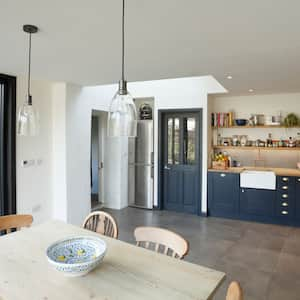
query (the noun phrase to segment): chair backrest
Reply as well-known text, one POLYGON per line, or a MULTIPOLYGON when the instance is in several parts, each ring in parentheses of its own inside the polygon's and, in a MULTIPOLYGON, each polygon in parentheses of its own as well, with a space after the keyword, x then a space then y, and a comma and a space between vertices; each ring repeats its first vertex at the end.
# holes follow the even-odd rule
POLYGON ((182 259, 188 253, 189 249, 189 245, 187 241, 182 237, 176 233, 165 229, 154 227, 137 227, 134 232, 134 234, 136 241, 136 245, 147 249, 151 249, 157 252, 177 258, 182 259))
POLYGON ((240 285, 237 281, 232 281, 229 286, 227 291, 226 300, 243 300, 243 293, 242 289, 240 285))
POLYGON ((118 229, 117 224, 114 218, 109 214, 103 211, 95 211, 97 212, 90 213, 85 219, 83 224, 83 228, 99 233, 103 235, 108 236, 114 238, 118 238, 118 229))
POLYGON ((6 216, 1 216, 0 219, 0 231, 4 231, 6 234, 11 232, 12 229, 14 229, 18 230, 23 227, 30 227, 33 221, 33 217, 30 215, 8 215, 6 216))

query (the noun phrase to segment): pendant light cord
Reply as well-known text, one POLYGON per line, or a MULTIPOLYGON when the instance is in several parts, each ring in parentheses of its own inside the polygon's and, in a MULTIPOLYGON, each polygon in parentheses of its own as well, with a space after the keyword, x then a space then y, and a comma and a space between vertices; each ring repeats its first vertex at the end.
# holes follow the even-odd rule
POLYGON ((31 79, 31 33, 29 33, 29 45, 28 62, 28 104, 31 105, 32 103, 31 95, 30 91, 31 85, 30 87, 31 79))
POLYGON ((125 44, 125 36, 124 38, 125 32, 124 26, 125 20, 125 0, 122 0, 122 76, 121 78, 123 82, 125 78, 124 75, 124 62, 125 52, 124 48, 125 44))

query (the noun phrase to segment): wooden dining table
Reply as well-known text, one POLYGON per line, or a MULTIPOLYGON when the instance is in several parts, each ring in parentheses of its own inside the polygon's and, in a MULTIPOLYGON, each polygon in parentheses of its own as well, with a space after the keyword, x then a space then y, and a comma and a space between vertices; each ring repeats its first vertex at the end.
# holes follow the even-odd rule
POLYGON ((102 263, 95 269, 83 277, 67 277, 50 266, 46 256, 46 249, 51 243, 64 238, 84 235, 89 236, 94 235, 99 237, 99 234, 59 221, 52 221, 0 237, 0 300, 79 300, 94 299, 99 300, 122 299, 149 299, 154 300, 158 299, 173 300, 197 299, 202 300, 211 299, 225 277, 224 273, 198 265, 176 259, 117 240, 104 236, 100 236, 107 244, 107 253, 102 263))

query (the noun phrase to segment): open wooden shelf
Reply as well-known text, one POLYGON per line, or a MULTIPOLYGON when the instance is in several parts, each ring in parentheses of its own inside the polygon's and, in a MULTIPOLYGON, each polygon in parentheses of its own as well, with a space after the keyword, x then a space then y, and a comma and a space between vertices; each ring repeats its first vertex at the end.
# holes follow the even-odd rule
POLYGON ((217 127, 215 126, 211 128, 216 129, 233 129, 237 128, 241 129, 246 128, 253 128, 251 129, 258 128, 283 128, 287 129, 300 128, 300 126, 286 127, 282 125, 263 125, 249 126, 251 125, 239 126, 235 125, 233 126, 221 126, 217 127))
POLYGON ((271 151, 300 151, 300 147, 264 147, 246 146, 213 146, 213 149, 219 149, 226 150, 224 149, 235 150, 254 150, 271 151))

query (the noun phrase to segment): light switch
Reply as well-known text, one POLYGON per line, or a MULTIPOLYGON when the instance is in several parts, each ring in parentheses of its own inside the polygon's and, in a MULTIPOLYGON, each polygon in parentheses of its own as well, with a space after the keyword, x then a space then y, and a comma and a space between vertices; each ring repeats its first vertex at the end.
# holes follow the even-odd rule
POLYGON ((41 210, 41 206, 42 205, 38 204, 34 206, 33 205, 32 212, 34 213, 39 212, 41 210))
POLYGON ((25 168, 26 167, 30 167, 35 165, 35 160, 33 159, 29 160, 22 160, 21 164, 23 168, 24 167, 25 168))

